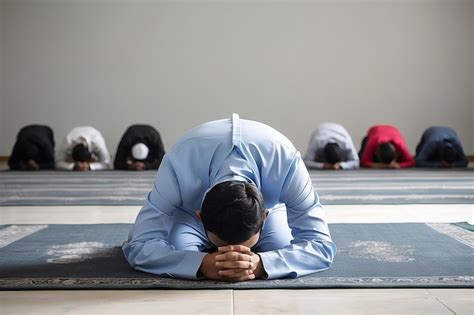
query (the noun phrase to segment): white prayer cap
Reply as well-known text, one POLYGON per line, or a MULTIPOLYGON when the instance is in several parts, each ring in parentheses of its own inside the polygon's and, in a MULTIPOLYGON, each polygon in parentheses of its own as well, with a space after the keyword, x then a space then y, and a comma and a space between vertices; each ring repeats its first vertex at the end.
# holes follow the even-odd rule
POLYGON ((139 160, 144 160, 147 158, 149 151, 149 149, 145 144, 141 143, 136 143, 132 148, 132 155, 134 159, 139 160))

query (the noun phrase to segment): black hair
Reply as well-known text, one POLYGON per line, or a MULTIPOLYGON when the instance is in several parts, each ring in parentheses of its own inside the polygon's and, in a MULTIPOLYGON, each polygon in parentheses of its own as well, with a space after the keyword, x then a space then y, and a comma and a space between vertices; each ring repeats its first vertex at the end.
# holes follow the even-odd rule
POLYGON ((342 161, 342 153, 341 149, 337 143, 328 143, 324 148, 325 158, 326 156, 326 161, 331 164, 334 164, 342 161))
POLYGON ((72 157, 74 161, 79 162, 86 162, 90 161, 91 157, 91 154, 87 148, 84 144, 80 143, 80 144, 75 145, 72 151, 72 157))
POLYGON ((21 144, 20 150, 21 154, 21 159, 24 161, 32 160, 38 162, 40 159, 40 151, 37 145, 36 144, 29 141, 26 141, 21 144))
POLYGON ((226 181, 216 185, 208 192, 204 198, 201 210, 201 216, 205 230, 215 234, 222 240, 230 244, 238 244, 247 240, 261 230, 264 220, 265 207, 262 194, 254 184, 236 181, 226 181))
POLYGON ((456 151, 452 144, 449 142, 445 141, 440 147, 439 158, 441 161, 445 161, 449 163, 453 163, 456 159, 456 151))
POLYGON ((379 155, 380 161, 385 164, 390 164, 396 157, 396 151, 394 145, 390 142, 385 142, 387 143, 382 143, 379 147, 378 151, 379 155))

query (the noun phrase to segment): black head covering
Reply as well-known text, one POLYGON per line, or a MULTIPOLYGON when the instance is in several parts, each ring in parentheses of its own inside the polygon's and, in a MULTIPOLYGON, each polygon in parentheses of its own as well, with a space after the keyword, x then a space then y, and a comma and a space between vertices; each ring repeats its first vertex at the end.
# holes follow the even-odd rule
POLYGON ((324 150, 326 158, 326 161, 331 164, 334 164, 342 161, 342 154, 341 149, 337 143, 329 143, 325 146, 324 150))
POLYGON ((75 145, 72 151, 72 157, 74 161, 79 162, 87 162, 91 160, 91 154, 88 149, 84 144, 80 143, 80 144, 75 145))
POLYGON ((379 153, 380 159, 382 163, 387 164, 391 163, 396 157, 396 152, 395 148, 393 144, 389 142, 385 142, 387 143, 382 143, 379 147, 379 153))
POLYGON ((456 151, 454 147, 451 142, 447 141, 446 141, 440 146, 439 159, 440 160, 445 161, 449 163, 453 163, 456 159, 456 151))
POLYGON ((40 159, 40 151, 37 145, 36 144, 29 141, 25 141, 21 143, 20 144, 19 152, 21 153, 21 159, 24 161, 32 160, 37 161, 41 160, 40 159))

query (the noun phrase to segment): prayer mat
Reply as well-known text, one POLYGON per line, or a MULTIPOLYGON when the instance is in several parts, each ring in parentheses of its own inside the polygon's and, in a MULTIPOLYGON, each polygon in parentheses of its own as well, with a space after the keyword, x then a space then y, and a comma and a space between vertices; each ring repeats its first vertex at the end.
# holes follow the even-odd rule
POLYGON ((0 225, 0 290, 30 289, 219 289, 348 288, 437 288, 474 287, 474 232, 452 224, 395 223, 391 224, 331 224, 330 229, 338 251, 331 269, 295 279, 261 280, 233 283, 204 280, 179 280, 136 271, 130 268, 121 251, 121 247, 132 225, 128 224, 66 225, 0 225))
MULTIPOLYGON (((342 171, 309 171, 315 189, 319 195, 322 204, 333 205, 368 204, 474 204, 474 169, 429 170, 423 169, 383 170, 361 169, 342 171)), ((8 171, 0 173, 0 206, 53 206, 76 205, 143 205, 147 195, 152 188, 156 171, 146 171, 142 172, 124 171, 73 172, 57 171, 23 172, 8 171)))

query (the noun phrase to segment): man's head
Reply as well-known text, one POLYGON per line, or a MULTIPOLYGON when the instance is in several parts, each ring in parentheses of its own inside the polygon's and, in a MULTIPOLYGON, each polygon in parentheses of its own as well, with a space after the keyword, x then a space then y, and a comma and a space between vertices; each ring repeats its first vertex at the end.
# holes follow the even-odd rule
POLYGON ((88 149, 83 143, 79 143, 73 147, 72 154, 72 159, 76 162, 88 162, 91 160, 92 156, 88 149))
POLYGON ((258 240, 259 233, 262 228, 267 213, 265 208, 262 194, 254 184, 236 181, 228 181, 216 185, 206 194, 201 209, 198 213, 201 219, 210 239, 215 245, 220 246, 231 244, 244 244, 248 247, 252 247, 258 240))
POLYGON ((456 157, 456 151, 451 142, 445 140, 439 148, 438 157, 439 161, 443 161, 449 164, 451 164, 455 161, 456 157))
POLYGON ((341 149, 337 143, 328 143, 324 148, 324 152, 326 159, 327 162, 331 164, 335 164, 342 161, 342 153, 341 149))
POLYGON ((143 143, 137 143, 132 147, 131 152, 132 158, 138 161, 142 161, 147 159, 149 152, 149 148, 143 143))
POLYGON ((395 146, 390 142, 386 142, 381 144, 380 144, 377 150, 377 154, 379 161, 385 164, 389 164, 396 159, 396 153, 395 146))
POLYGON ((21 154, 22 160, 22 161, 26 162, 31 160, 34 161, 38 162, 40 159, 40 151, 37 145, 31 142, 27 141, 26 141, 22 143, 21 142, 19 150, 21 154))

